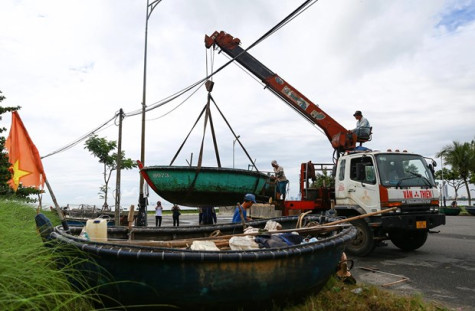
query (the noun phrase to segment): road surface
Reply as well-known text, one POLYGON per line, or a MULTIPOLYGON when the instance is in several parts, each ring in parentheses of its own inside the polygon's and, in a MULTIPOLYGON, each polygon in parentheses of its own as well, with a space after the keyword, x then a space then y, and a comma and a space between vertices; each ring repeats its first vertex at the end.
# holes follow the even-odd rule
POLYGON ((386 287, 386 288, 405 294, 421 293, 424 298, 439 301, 457 310, 475 310, 475 216, 446 216, 446 226, 441 226, 433 229, 441 232, 436 234, 430 234, 425 245, 413 252, 404 252, 395 247, 391 242, 387 240, 387 246, 376 248, 374 252, 367 257, 353 257, 354 265, 352 272, 357 281, 381 286, 393 282, 400 282, 386 287), (381 272, 374 272, 362 268, 371 268, 381 272), (407 277, 408 281, 400 281, 407 277))

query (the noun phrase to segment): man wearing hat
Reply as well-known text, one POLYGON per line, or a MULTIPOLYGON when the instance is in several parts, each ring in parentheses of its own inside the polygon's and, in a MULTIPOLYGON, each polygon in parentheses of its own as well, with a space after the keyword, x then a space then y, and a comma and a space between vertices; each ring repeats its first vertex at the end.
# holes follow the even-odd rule
POLYGON ((356 128, 352 130, 351 131, 351 132, 356 133, 357 137, 369 137, 370 133, 370 125, 368 120, 362 116, 362 112, 358 110, 352 115, 357 119, 356 128))
POLYGON ((253 194, 247 194, 244 196, 244 200, 242 204, 238 204, 235 209, 232 221, 234 223, 238 223, 242 222, 242 221, 241 214, 245 222, 247 220, 247 214, 246 210, 250 208, 255 202, 256 204, 255 195, 253 194))
POLYGON ((278 164, 276 160, 273 160, 271 163, 272 166, 274 171, 276 182, 276 200, 280 200, 281 195, 283 196, 283 200, 285 200, 286 192, 286 188, 288 183, 288 179, 286 177, 284 173, 284 168, 278 164))

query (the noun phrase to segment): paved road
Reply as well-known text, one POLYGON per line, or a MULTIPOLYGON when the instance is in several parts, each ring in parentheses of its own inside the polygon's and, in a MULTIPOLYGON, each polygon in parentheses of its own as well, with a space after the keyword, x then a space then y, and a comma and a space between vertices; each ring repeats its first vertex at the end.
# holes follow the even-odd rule
POLYGON ((359 282, 381 285, 401 280, 403 276, 409 278, 409 280, 386 287, 400 293, 422 293, 423 297, 441 302, 458 310, 475 310, 475 216, 447 216, 446 220, 447 224, 434 229, 441 232, 437 234, 430 234, 426 244, 418 250, 411 252, 402 252, 388 241, 387 246, 377 248, 369 257, 356 257, 352 258, 355 264, 352 273, 359 282), (375 268, 381 272, 366 271, 361 268, 375 268))
MULTIPOLYGON (((469 310, 475 311, 475 216, 446 216, 447 225, 433 229, 441 232, 436 234, 430 234, 425 245, 415 252, 404 252, 395 247, 391 242, 387 241, 388 246, 378 247, 369 257, 349 257, 355 261, 352 273, 357 281, 381 286, 392 282, 396 282, 404 278, 409 280, 385 287, 400 294, 408 294, 421 293, 425 298, 442 302, 446 305, 461 311, 469 310), (371 268, 381 272, 374 272, 365 270, 361 268, 371 268)), ((193 225, 198 224, 198 215, 181 214, 180 219, 180 226, 193 225)), ((161 226, 172 226, 172 215, 165 215, 161 226)), ((218 215, 218 222, 231 222, 231 215, 218 215)), ((155 216, 148 215, 148 226, 155 226, 155 216)))
MULTIPOLYGON (((185 226, 198 225, 199 219, 198 213, 194 214, 187 214, 183 213, 179 218, 180 226, 185 226)), ((173 220, 171 214, 169 214, 162 216, 162 226, 173 226, 173 220)), ((218 213, 217 218, 218 223, 230 223, 232 219, 232 215, 219 215, 218 213)), ((155 226, 155 216, 151 214, 148 214, 147 223, 148 226, 155 226)))

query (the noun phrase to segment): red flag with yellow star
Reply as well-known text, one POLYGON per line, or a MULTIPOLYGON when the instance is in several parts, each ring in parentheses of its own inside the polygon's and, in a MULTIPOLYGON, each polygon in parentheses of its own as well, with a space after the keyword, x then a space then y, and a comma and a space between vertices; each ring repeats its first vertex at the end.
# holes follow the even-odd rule
POLYGON ((12 122, 9 135, 5 143, 5 146, 8 152, 9 161, 12 165, 11 167, 13 175, 11 180, 9 181, 9 185, 16 191, 21 182, 23 187, 34 187, 41 190, 44 187, 45 175, 43 167, 37 148, 33 143, 17 112, 15 110, 12 114, 12 122))

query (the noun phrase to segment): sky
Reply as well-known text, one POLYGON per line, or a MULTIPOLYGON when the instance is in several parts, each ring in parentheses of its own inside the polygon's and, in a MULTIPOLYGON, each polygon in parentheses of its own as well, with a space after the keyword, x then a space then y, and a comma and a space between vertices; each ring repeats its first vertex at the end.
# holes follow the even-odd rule
MULTIPOLYGON (((435 158, 435 154, 454 141, 467 142, 475 138, 475 0, 388 1, 320 0, 248 52, 296 88, 347 129, 355 128, 354 111, 361 110, 373 128, 372 141, 365 146, 376 150, 401 149, 435 158)), ((109 140, 118 140, 118 125, 113 119, 120 108, 128 115, 123 122, 122 148, 130 159, 140 159, 141 114, 143 87, 146 8, 147 0, 2 0, 0 4, 0 90, 6 98, 1 106, 21 106, 20 115, 43 160, 45 172, 60 205, 103 204, 98 194, 102 181, 102 166, 84 147, 84 140, 62 152, 54 153, 105 124, 96 134, 109 140)), ((155 7, 148 20, 146 104, 148 108, 198 81, 229 60, 223 53, 211 55, 204 47, 204 36, 222 30, 240 39, 245 49, 297 8, 304 1, 274 0, 163 0, 155 7)), ((289 197, 297 197, 300 164, 304 162, 331 163, 333 149, 324 134, 294 111, 238 66, 231 64, 214 76, 213 97, 260 171, 272 171, 271 160, 277 160, 290 180, 289 197)), ((145 165, 168 165, 191 129, 207 99, 207 93, 202 86, 195 94, 189 93, 146 113, 145 165)), ((222 166, 245 169, 251 163, 216 110, 213 114, 222 166)), ((139 169, 122 171, 121 206, 137 205, 139 191, 139 169)), ((202 121, 195 128, 173 165, 196 164, 203 131, 202 121)), ((205 139, 204 166, 217 166, 209 131, 205 139)), ((0 125, 9 128, 11 120, 10 114, 4 114, 0 125)), ((44 205, 52 205, 48 194, 43 197, 44 205)), ((151 192, 150 204, 160 198, 151 192)), ((115 175, 109 185, 115 190, 115 175)))

